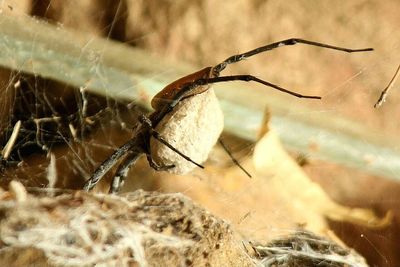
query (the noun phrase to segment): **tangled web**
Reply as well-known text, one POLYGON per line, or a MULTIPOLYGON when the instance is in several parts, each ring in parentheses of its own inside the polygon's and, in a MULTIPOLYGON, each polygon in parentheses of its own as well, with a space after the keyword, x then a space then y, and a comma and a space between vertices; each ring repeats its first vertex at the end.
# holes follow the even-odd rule
POLYGON ((0 100, 3 104, 3 124, 1 136, 1 143, 3 148, 1 164, 5 181, 21 177, 21 173, 29 173, 32 186, 47 186, 46 175, 51 153, 56 150, 61 152, 57 153, 57 160, 61 159, 72 172, 83 177, 88 177, 95 166, 99 164, 99 159, 93 159, 94 147, 110 152, 118 146, 109 136, 111 129, 117 129, 128 136, 133 125, 137 110, 130 104, 118 102, 85 92, 85 87, 76 89, 61 83, 32 75, 3 70, 5 72, 9 72, 9 80, 6 90, 7 94, 2 95, 0 100), (88 137, 95 129, 99 138, 106 139, 104 143, 88 137), (15 167, 18 171, 14 173, 6 170, 15 167), (32 170, 32 160, 35 164, 32 170))

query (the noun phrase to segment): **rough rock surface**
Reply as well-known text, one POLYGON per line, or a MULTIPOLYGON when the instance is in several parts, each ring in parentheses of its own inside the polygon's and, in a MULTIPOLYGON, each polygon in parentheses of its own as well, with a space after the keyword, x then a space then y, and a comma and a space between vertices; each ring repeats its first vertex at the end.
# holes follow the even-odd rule
POLYGON ((59 194, 55 196, 57 190, 36 190, 36 196, 27 193, 22 184, 12 181, 10 185, 10 191, 0 191, 0 266, 139 266, 143 267, 152 266, 241 266, 286 266, 367 267, 365 260, 352 250, 300 228, 285 236, 267 243, 259 243, 255 241, 243 241, 227 222, 214 216, 204 209, 196 205, 187 197, 179 193, 165 194, 140 190, 119 196, 87 193, 75 191, 58 190, 59 194))
MULTIPOLYGON (((196 162, 200 164, 206 161, 211 150, 217 141, 223 129, 224 123, 223 118, 223 114, 213 89, 210 89, 205 92, 196 95, 183 100, 175 107, 173 111, 167 114, 157 126, 156 129, 172 146, 196 162)), ((196 168, 196 165, 188 161, 152 137, 151 142, 151 153, 154 160, 160 165, 176 165, 169 172, 177 174, 185 174, 196 168)))
POLYGON ((165 266, 253 266, 253 261, 244 250, 240 241, 236 239, 228 223, 214 216, 181 194, 166 194, 145 192, 141 190, 121 196, 87 194, 82 192, 64 193, 55 197, 45 196, 35 197, 17 188, 8 192, 0 192, 0 266, 94 266, 165 266))

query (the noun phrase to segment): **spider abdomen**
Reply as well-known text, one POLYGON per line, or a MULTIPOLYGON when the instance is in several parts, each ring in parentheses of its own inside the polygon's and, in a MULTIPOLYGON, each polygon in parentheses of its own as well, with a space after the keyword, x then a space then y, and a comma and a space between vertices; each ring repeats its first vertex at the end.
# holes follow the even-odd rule
MULTIPOLYGON (((223 128, 223 114, 216 97, 214 90, 210 88, 204 92, 182 100, 177 106, 160 121, 155 129, 162 137, 178 150, 196 162, 202 164, 207 158, 212 148, 218 140, 223 128)), ((151 155, 154 161, 159 165, 175 165, 175 167, 167 171, 177 174, 184 174, 189 172, 196 167, 196 166, 153 138, 151 138, 150 145, 151 155)))

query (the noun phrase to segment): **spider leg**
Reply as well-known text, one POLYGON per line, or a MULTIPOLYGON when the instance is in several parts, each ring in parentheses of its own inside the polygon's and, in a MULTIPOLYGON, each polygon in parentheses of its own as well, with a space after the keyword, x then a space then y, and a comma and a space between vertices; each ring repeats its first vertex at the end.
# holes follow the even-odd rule
POLYGON ((326 44, 297 38, 291 38, 266 45, 249 51, 244 53, 235 55, 228 58, 213 68, 213 72, 217 77, 221 71, 225 69, 228 64, 232 64, 240 61, 260 53, 275 49, 280 47, 301 44, 320 47, 330 49, 337 50, 350 53, 357 52, 373 51, 373 48, 352 49, 341 47, 326 44))
POLYGON ((174 164, 168 165, 160 165, 156 163, 153 159, 150 154, 148 154, 146 155, 150 166, 157 171, 165 171, 175 167, 175 165, 174 164))
POLYGON ((174 147, 170 144, 166 140, 162 138, 158 132, 153 129, 152 128, 150 134, 157 140, 179 155, 186 160, 192 163, 198 167, 204 169, 204 166, 201 165, 192 160, 192 159, 181 152, 174 147))
POLYGON ((123 161, 120 166, 119 166, 117 171, 113 178, 109 192, 109 193, 113 194, 118 193, 120 189, 123 185, 125 181, 128 174, 130 168, 138 159, 140 157, 142 153, 134 152, 128 155, 123 161))
POLYGON ((158 111, 158 116, 157 121, 164 116, 174 108, 186 95, 190 93, 190 91, 195 89, 199 86, 203 86, 203 85, 222 82, 235 81, 244 81, 248 82, 253 81, 270 87, 285 93, 292 95, 296 97, 301 98, 321 99, 321 96, 314 96, 304 95, 291 91, 279 86, 269 82, 263 80, 256 77, 252 75, 234 75, 230 76, 223 76, 211 78, 203 79, 199 79, 185 85, 181 88, 179 92, 175 95, 174 99, 159 112, 158 111))
MULTIPOLYGON (((161 136, 153 127, 152 121, 147 117, 144 115, 139 116, 139 121, 149 129, 149 131, 150 135, 160 142, 179 155, 188 161, 192 163, 200 168, 204 169, 204 166, 201 165, 192 160, 192 159, 181 152, 173 146, 167 141, 161 137, 161 136)), ((162 110, 163 111, 158 112, 159 118, 157 119, 163 118, 169 111, 173 109, 173 108, 177 103, 173 106, 167 105, 167 107, 162 110)), ((150 166, 152 164, 151 161, 153 160, 150 160, 149 162, 150 166)))
POLYGON ((234 75, 230 76, 224 76, 213 78, 206 79, 205 83, 209 84, 210 83, 215 83, 231 81, 244 81, 248 82, 253 81, 270 87, 280 91, 294 96, 300 98, 321 99, 321 97, 317 96, 303 95, 293 91, 288 90, 284 88, 264 80, 258 78, 252 75, 234 75))
MULTIPOLYGON (((102 178, 118 161, 121 157, 125 155, 130 151, 135 151, 134 147, 137 147, 137 141, 134 137, 118 149, 106 160, 98 167, 90 178, 85 184, 83 188, 83 190, 88 191, 92 190, 95 186, 102 178)), ((139 154, 138 150, 135 154, 139 154)))
POLYGON ((243 167, 233 155, 231 152, 222 140, 223 139, 220 139, 218 140, 220 144, 225 151, 231 159, 233 163, 239 167, 249 178, 252 178, 251 174, 243 167))

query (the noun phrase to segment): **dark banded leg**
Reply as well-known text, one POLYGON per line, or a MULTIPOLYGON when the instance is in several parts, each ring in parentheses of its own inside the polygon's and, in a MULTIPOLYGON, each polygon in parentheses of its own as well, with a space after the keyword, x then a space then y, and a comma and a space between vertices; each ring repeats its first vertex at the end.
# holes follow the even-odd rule
POLYGON ((203 79, 199 79, 187 84, 183 86, 170 103, 170 104, 165 106, 162 111, 159 112, 161 118, 166 114, 172 110, 186 95, 190 94, 191 91, 195 89, 199 86, 203 86, 209 84, 224 82, 235 81, 244 81, 248 82, 253 81, 267 86, 282 92, 292 95, 296 97, 301 98, 321 99, 321 97, 319 96, 303 95, 299 93, 286 89, 277 85, 264 80, 258 78, 252 75, 234 75, 230 76, 223 76, 211 78, 203 79))
POLYGON ((232 153, 221 139, 218 140, 220 144, 225 151, 231 159, 233 163, 239 167, 249 178, 252 178, 251 174, 243 167, 233 155, 232 153))
POLYGON ((352 49, 341 47, 326 44, 307 40, 298 38, 292 38, 276 42, 254 49, 244 53, 235 55, 228 58, 219 64, 214 67, 213 70, 215 76, 219 76, 220 72, 225 69, 228 64, 232 64, 240 61, 255 55, 281 47, 299 44, 302 44, 319 47, 351 53, 356 52, 362 52, 371 51, 374 49, 372 48, 352 49))
MULTIPOLYGON (((145 124, 148 128, 151 136, 160 142, 179 155, 186 160, 192 163, 198 167, 204 169, 204 166, 201 165, 192 160, 192 159, 181 152, 173 146, 167 141, 163 138, 160 135, 157 131, 155 131, 152 125, 152 123, 150 119, 143 115, 139 117, 139 119, 144 126, 145 124)), ((151 164, 152 159, 148 162, 151 164)))
POLYGON ((106 160, 98 167, 90 178, 85 184, 83 188, 83 190, 88 191, 92 190, 95 186, 110 169, 117 163, 120 158, 124 156, 130 151, 137 146, 137 140, 135 139, 131 139, 126 143, 118 149, 106 160))
POLYGON ((165 171, 175 167, 175 165, 174 164, 168 165, 160 165, 156 163, 153 159, 150 154, 148 154, 146 155, 150 166, 151 167, 155 170, 158 171, 165 171))
POLYGON ((132 165, 135 164, 138 159, 141 155, 143 153, 134 152, 136 153, 130 153, 123 161, 118 168, 117 172, 116 173, 113 178, 110 188, 109 193, 114 194, 119 192, 121 187, 122 187, 128 175, 129 170, 132 165))

